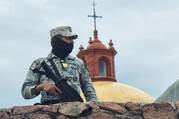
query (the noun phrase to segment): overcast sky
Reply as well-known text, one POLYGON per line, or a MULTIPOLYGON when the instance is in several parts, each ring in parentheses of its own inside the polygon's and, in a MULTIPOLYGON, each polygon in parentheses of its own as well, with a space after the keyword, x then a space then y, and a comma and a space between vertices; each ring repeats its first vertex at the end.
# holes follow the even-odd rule
MULTIPOLYGON (((131 85, 142 90, 156 98, 170 85, 179 78, 179 0, 96 0, 97 4, 96 9, 98 15, 102 15, 103 18, 97 20, 97 27, 100 40, 107 46, 110 38, 113 40, 114 46, 118 53, 115 58, 116 64, 116 73, 118 82, 131 85)), ((39 101, 39 97, 31 100, 24 100, 21 95, 20 91, 28 70, 33 60, 38 58, 47 56, 51 49, 50 42, 49 30, 54 27, 65 25, 69 25, 73 27, 73 32, 77 33, 79 37, 75 42, 75 47, 72 56, 78 54, 80 43, 86 48, 88 44, 89 36, 92 36, 93 26, 93 19, 86 16, 93 14, 92 7, 92 0, 0 0, 0 81, 1 79, 0 88, 0 108, 7 107, 11 107, 17 105, 28 105, 39 101)))

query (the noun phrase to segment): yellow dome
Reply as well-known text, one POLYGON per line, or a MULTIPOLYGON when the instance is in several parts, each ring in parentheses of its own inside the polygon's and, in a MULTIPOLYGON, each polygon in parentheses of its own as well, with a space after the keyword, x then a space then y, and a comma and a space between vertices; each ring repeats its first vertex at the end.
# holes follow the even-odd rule
POLYGON ((128 85, 115 82, 109 81, 97 81, 92 83, 96 91, 97 97, 98 97, 100 101, 109 102, 116 102, 120 103, 129 102, 148 103, 150 103, 154 101, 154 98, 142 91, 138 89, 128 85))
POLYGON ((95 88, 97 95, 97 96, 101 101, 110 102, 137 102, 150 103, 154 101, 154 98, 142 91, 138 89, 128 85, 115 82, 109 81, 96 81, 98 82, 93 82, 93 84, 95 88))

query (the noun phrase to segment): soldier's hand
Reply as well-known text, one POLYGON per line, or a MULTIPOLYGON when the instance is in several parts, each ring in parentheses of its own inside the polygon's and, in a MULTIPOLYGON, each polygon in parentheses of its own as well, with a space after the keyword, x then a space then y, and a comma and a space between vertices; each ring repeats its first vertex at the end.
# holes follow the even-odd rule
POLYGON ((36 90, 40 92, 40 91, 44 91, 52 95, 56 95, 55 96, 60 94, 61 93, 60 89, 53 84, 47 83, 43 83, 45 84, 41 84, 37 86, 36 85, 36 90))

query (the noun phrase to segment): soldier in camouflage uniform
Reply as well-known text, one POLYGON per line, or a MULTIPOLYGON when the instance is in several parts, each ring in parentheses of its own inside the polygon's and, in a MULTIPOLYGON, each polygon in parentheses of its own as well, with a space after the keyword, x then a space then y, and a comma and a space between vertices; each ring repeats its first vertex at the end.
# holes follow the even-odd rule
POLYGON ((60 102, 61 97, 60 92, 61 94, 61 90, 57 87, 56 86, 54 82, 51 78, 47 77, 46 73, 41 65, 42 61, 44 61, 53 69, 49 62, 50 60, 54 62, 61 76, 65 78, 67 80, 66 82, 80 94, 80 89, 81 89, 85 97, 86 101, 96 101, 97 99, 96 94, 94 89, 88 72, 82 60, 76 58, 69 55, 71 52, 73 48, 73 44, 74 44, 73 40, 77 38, 78 36, 72 33, 71 27, 67 26, 61 26, 63 27, 58 27, 53 29, 50 31, 51 41, 52 50, 50 54, 47 57, 38 59, 33 62, 28 72, 24 83, 23 84, 21 92, 22 92, 22 96, 26 99, 30 99, 35 97, 39 95, 41 92, 41 101, 42 105, 45 102, 50 100, 52 103, 56 103, 60 102))

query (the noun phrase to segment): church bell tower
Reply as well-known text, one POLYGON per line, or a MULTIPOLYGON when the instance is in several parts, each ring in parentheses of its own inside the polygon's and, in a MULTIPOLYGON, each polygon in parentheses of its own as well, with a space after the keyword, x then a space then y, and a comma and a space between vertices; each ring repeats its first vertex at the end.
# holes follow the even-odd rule
POLYGON ((116 54, 117 54, 116 50, 114 49, 112 40, 109 41, 109 46, 107 47, 102 43, 98 37, 98 32, 96 26, 96 18, 102 18, 102 16, 97 16, 96 13, 95 8, 95 4, 93 1, 93 10, 94 14, 92 15, 88 15, 88 17, 93 17, 94 21, 94 27, 93 34, 93 38, 90 37, 89 39, 88 46, 85 50, 81 44, 80 46, 80 50, 77 55, 77 57, 81 58, 84 62, 87 67, 88 71, 89 71, 92 81, 115 81, 116 83, 115 70, 115 63, 114 59, 116 54))

